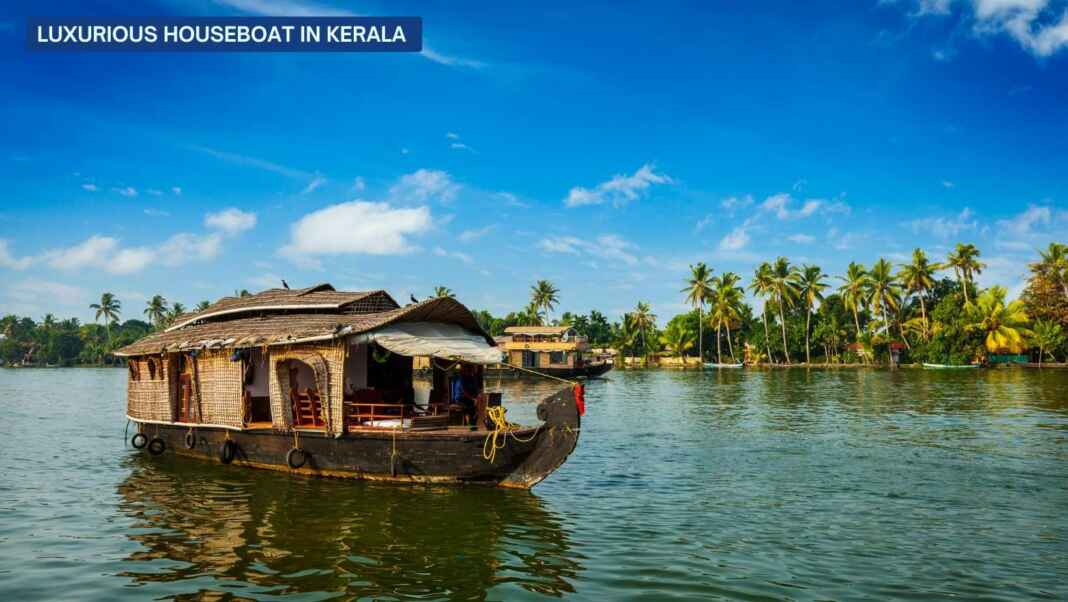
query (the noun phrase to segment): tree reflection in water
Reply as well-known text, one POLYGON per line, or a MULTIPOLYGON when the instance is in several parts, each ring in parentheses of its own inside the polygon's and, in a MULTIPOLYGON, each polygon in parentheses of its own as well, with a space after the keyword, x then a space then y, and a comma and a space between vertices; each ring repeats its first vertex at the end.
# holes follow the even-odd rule
POLYGON ((311 598, 341 596, 380 599, 443 597, 466 599, 507 596, 512 587, 555 597, 570 592, 582 567, 559 518, 532 493, 483 487, 405 486, 289 477, 281 474, 213 465, 189 459, 152 459, 135 455, 129 459, 130 476, 119 486, 120 511, 135 521, 127 536, 144 547, 129 557, 126 575, 154 597, 251 598, 311 594, 311 598))

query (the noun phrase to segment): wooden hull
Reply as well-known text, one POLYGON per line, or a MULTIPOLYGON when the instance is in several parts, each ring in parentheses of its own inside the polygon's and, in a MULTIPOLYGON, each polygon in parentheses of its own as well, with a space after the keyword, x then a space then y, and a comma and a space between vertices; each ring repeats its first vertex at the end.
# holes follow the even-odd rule
MULTIPOLYGON (((565 379, 592 378, 599 377, 612 369, 613 364, 607 363, 590 364, 579 368, 526 368, 524 369, 542 374, 565 379)), ((538 375, 505 366, 506 367, 487 369, 487 376, 496 376, 523 378, 527 377, 536 378, 538 375)))
POLYGON ((194 427, 193 448, 186 447, 189 426, 141 423, 138 428, 150 439, 158 437, 165 442, 164 454, 175 454, 219 462, 224 443, 228 438, 234 445, 233 466, 278 470, 302 475, 404 482, 448 483, 479 483, 526 489, 535 485, 561 466, 576 446, 580 430, 580 420, 572 389, 567 388, 542 401, 538 408, 538 417, 545 422, 537 427, 524 428, 508 434, 502 448, 503 435, 498 438, 498 448, 493 463, 483 456, 489 430, 474 431, 455 428, 431 431, 356 430, 337 437, 320 432, 299 431, 299 448, 305 452, 306 462, 301 468, 290 468, 286 456, 295 445, 294 434, 263 430, 230 431, 222 428, 194 427))

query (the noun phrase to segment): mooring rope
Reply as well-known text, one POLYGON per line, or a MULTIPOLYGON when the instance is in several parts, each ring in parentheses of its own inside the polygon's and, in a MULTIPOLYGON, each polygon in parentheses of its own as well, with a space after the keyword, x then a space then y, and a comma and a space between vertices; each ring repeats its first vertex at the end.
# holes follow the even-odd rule
POLYGON ((487 407, 487 416, 494 425, 494 429, 488 433, 484 441, 483 452, 483 458, 494 464, 497 451, 505 447, 509 435, 519 443, 529 443, 536 437, 542 425, 538 425, 530 437, 526 439, 522 439, 514 434, 520 427, 507 421, 505 417, 506 410, 503 406, 487 407))
POLYGON ((574 381, 558 377, 519 366, 513 365, 502 361, 500 364, 518 370, 549 379, 565 383, 573 386, 581 383, 574 381))

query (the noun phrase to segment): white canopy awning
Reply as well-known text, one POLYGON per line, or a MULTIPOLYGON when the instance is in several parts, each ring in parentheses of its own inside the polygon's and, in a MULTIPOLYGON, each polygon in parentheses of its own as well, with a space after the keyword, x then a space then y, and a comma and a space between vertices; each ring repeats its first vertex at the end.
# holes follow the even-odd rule
POLYGON ((501 350, 497 347, 490 345, 483 336, 471 332, 457 325, 429 322, 409 322, 392 324, 376 330, 350 337, 351 344, 362 344, 373 342, 390 351, 405 356, 427 356, 445 359, 453 359, 471 363, 484 364, 493 364, 501 362, 503 358, 501 350))

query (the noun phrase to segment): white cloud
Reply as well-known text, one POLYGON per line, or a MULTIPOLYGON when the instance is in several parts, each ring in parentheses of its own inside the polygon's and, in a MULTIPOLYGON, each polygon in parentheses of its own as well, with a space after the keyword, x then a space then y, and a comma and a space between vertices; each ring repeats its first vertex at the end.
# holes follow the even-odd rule
POLYGON ((447 172, 436 170, 420 169, 415 172, 401 176, 398 181, 389 190, 390 198, 393 202, 408 204, 420 204, 435 200, 445 203, 453 201, 461 187, 451 177, 447 172))
POLYGON ((629 251, 637 248, 636 245, 614 234, 604 234, 599 236, 593 241, 572 236, 551 236, 540 241, 538 245, 542 250, 552 253, 558 253, 576 255, 587 255, 635 266, 638 262, 638 258, 629 251))
POLYGON ((954 187, 955 186, 954 182, 953 182, 949 180, 943 180, 941 183, 944 188, 949 189, 954 187))
POLYGON ((180 196, 182 193, 182 188, 176 186, 171 188, 172 193, 177 196, 180 196))
POLYGON ((1034 233, 1035 226, 1040 225, 1047 225, 1051 222, 1052 214, 1050 207, 1030 205, 1025 211, 1007 220, 1001 220, 997 222, 999 229, 1015 236, 1022 237, 1028 236, 1034 233))
POLYGON ((63 249, 56 249, 46 252, 44 256, 49 266, 63 270, 76 270, 88 267, 106 267, 110 258, 116 251, 118 247, 118 240, 110 237, 95 235, 77 245, 63 249))
POLYGON ((318 188, 328 180, 325 177, 318 173, 316 173, 311 180, 303 190, 299 193, 302 195, 306 195, 312 192, 318 188))
POLYGON ((454 142, 450 144, 450 148, 456 150, 465 150, 474 153, 476 153, 475 149, 464 143, 458 142, 454 142))
POLYGON ((222 238, 220 234, 198 235, 187 233, 181 233, 173 236, 163 243, 159 251, 159 260, 166 265, 178 265, 192 261, 207 261, 216 258, 221 250, 222 238))
POLYGON ((714 218, 712 214, 707 214, 695 224, 695 231, 699 232, 701 231, 712 223, 714 218))
POLYGON ((120 249, 109 259, 104 267, 108 271, 115 274, 129 274, 139 272, 155 260, 156 254, 150 249, 142 247, 134 248, 120 249))
POLYGON ((459 241, 467 243, 472 242, 484 236, 495 229, 496 225, 491 224, 481 228, 464 230, 459 236, 459 241))
POLYGON ((453 132, 447 132, 445 136, 448 139, 453 140, 457 140, 461 137, 459 135, 453 132))
POLYGON ((319 255, 360 254, 382 255, 405 254, 417 250, 408 239, 412 236, 426 232, 432 227, 431 210, 425 206, 410 208, 396 208, 387 203, 377 203, 361 201, 351 201, 330 206, 306 215, 292 226, 291 241, 280 251, 285 256, 296 259, 319 255))
POLYGON ((87 304, 89 300, 89 294, 86 290, 79 287, 57 282, 35 279, 30 279, 15 283, 7 288, 7 297, 20 306, 31 308, 41 307, 42 300, 46 300, 51 304, 57 304, 63 306, 81 306, 87 304))
POLYGON ((1061 220, 1063 212, 1057 214, 1048 206, 1029 205, 1027 209, 1011 218, 997 221, 996 227, 997 236, 995 242, 997 247, 1011 251, 1024 252, 1031 252, 1053 240, 1056 230, 1049 227, 1054 223, 1061 220))
POLYGON ((245 279, 247 283, 261 289, 280 288, 282 285, 282 277, 273 273, 266 273, 245 279))
POLYGON ((156 217, 168 217, 171 215, 168 211, 152 208, 145 208, 143 211, 145 215, 156 217))
POLYGON ((748 194, 740 197, 736 196, 727 197, 720 202, 721 207, 729 211, 733 211, 737 209, 746 208, 752 205, 754 201, 752 195, 748 194))
POLYGON ((457 251, 447 251, 441 247, 435 247, 432 252, 437 256, 454 258, 466 264, 472 264, 473 260, 470 255, 457 251))
POLYGON ((721 239, 718 246, 719 250, 724 251, 737 251, 746 247, 750 241, 746 226, 742 225, 735 228, 721 239))
POLYGON ((153 196, 160 196, 163 194, 161 190, 156 189, 148 188, 150 189, 146 189, 146 193, 147 193, 153 196))
MULTIPOLYGON (((1048 57, 1068 46, 1068 12, 1061 3, 1055 3, 1048 0, 973 0, 963 4, 962 17, 972 22, 972 31, 977 35, 1006 35, 1012 38, 1026 51, 1037 57, 1048 57)), ((918 17, 928 15, 945 16, 951 14, 951 0, 918 0, 915 10, 910 15, 918 17)))
POLYGON ((295 169, 269 161, 254 157, 221 151, 213 148, 193 145, 188 148, 233 164, 251 167, 275 173, 295 179, 308 180, 312 179, 315 175, 306 171, 295 169))
POLYGON ((800 244, 810 244, 815 241, 815 237, 806 234, 800 233, 787 236, 787 240, 800 244))
POLYGON ((945 239, 958 236, 961 232, 975 230, 978 224, 972 211, 966 207, 957 215, 953 217, 945 217, 941 216, 918 219, 905 223, 916 233, 927 232, 941 238, 945 239))
POLYGON ((85 183, 80 186, 84 189, 91 192, 95 192, 99 190, 97 186, 93 183, 85 183))
POLYGON ((4 239, 0 239, 0 267, 16 270, 23 270, 29 267, 33 262, 33 257, 24 257, 18 258, 14 256, 9 246, 9 241, 4 239))
POLYGON ((666 184, 674 182, 668 175, 655 173, 653 165, 646 163, 630 176, 618 174, 607 181, 601 183, 592 189, 581 187, 573 187, 564 201, 566 207, 576 207, 585 205, 609 203, 617 207, 624 205, 645 195, 650 187, 655 184, 666 184))
POLYGON ((497 192, 493 194, 494 198, 504 202, 506 205, 521 208, 529 208, 530 205, 521 201, 515 194, 508 192, 497 192))
POLYGON ((242 211, 236 208, 228 208, 215 213, 210 213, 205 216, 204 224, 207 228, 218 230, 228 235, 235 235, 247 230, 252 229, 257 224, 257 217, 255 213, 242 211))
POLYGON ((118 187, 112 188, 113 191, 118 193, 123 196, 133 198, 131 197, 136 197, 138 193, 136 189, 127 185, 126 187, 118 187))
POLYGON ((366 180, 361 176, 359 176, 354 179, 353 184, 353 191, 358 192, 356 193, 363 192, 366 188, 366 180))

